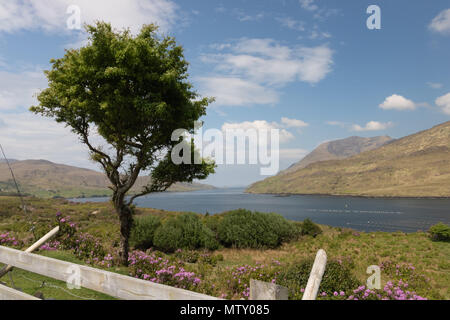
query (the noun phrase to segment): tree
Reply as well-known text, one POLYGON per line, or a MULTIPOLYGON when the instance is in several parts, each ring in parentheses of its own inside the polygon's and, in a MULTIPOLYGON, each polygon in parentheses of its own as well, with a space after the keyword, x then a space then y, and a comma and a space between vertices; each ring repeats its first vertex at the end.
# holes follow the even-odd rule
POLYGON ((191 157, 196 152, 192 142, 183 137, 176 141, 171 140, 172 131, 182 127, 190 133, 194 133, 194 122, 206 113, 206 106, 214 99, 208 98, 200 98, 187 79, 188 64, 184 57, 182 47, 177 45, 173 37, 159 37, 156 25, 144 25, 138 35, 134 36, 128 30, 120 31, 113 30, 109 23, 99 22, 94 25, 87 25, 86 29, 89 35, 88 45, 79 49, 66 50, 63 58, 51 60, 51 70, 45 71, 50 86, 38 95, 38 105, 30 108, 31 112, 53 118, 58 122, 66 124, 88 148, 92 159, 100 164, 110 182, 113 193, 112 202, 120 220, 121 249, 120 254, 121 262, 126 265, 128 261, 129 240, 133 216, 132 203, 135 198, 153 192, 164 191, 176 182, 191 182, 195 179, 205 179, 209 174, 214 172, 215 163, 203 159, 197 164, 183 163, 175 166, 170 157, 173 148, 179 143, 190 143, 191 157), (139 193, 130 196, 130 191, 140 174, 148 172, 152 181, 139 193), (94 144, 92 136, 96 132, 104 139, 103 146, 94 144))

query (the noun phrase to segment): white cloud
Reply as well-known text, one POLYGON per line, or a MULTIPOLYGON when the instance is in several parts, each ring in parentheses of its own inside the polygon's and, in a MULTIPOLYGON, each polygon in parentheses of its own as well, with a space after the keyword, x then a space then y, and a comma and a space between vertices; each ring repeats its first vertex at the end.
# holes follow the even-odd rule
POLYGON ((231 48, 232 53, 226 53, 207 55, 203 56, 203 62, 211 62, 216 64, 216 70, 222 72, 261 83, 280 86, 295 81, 301 81, 314 84, 324 79, 331 70, 333 51, 325 45, 314 47, 301 47, 293 48, 277 44, 273 39, 242 39, 231 48))
MULTIPOLYGON (((55 162, 94 169, 98 169, 97 165, 90 161, 87 149, 71 131, 62 124, 57 123, 52 119, 46 118, 27 112, 25 113, 0 113, 0 120, 4 123, 0 128, 0 132, 1 142, 7 153, 8 157, 22 160, 29 159, 43 159, 55 162)), ((93 141, 97 143, 101 140, 95 137, 93 141)))
POLYGON ((435 89, 439 89, 443 87, 443 84, 441 83, 427 82, 427 85, 432 88, 435 89))
POLYGON ((305 23, 302 21, 296 20, 289 17, 286 17, 282 18, 276 18, 277 21, 281 23, 282 26, 293 30, 300 31, 305 31, 305 23))
POLYGON ((301 128, 309 126, 309 124, 301 120, 295 119, 291 119, 286 117, 282 117, 281 119, 281 123, 285 125, 288 128, 294 127, 295 128, 301 128))
POLYGON ((308 11, 314 11, 318 9, 318 7, 315 3, 314 5, 314 0, 299 0, 300 4, 302 8, 308 11))
POLYGON ((290 160, 297 160, 297 161, 306 156, 309 152, 309 151, 304 149, 298 148, 284 148, 280 149, 280 157, 281 159, 290 160))
POLYGON ((334 126, 339 126, 343 127, 347 124, 346 123, 339 121, 326 121, 326 124, 334 126))
POLYGON ((0 2, 0 31, 12 33, 23 30, 35 30, 37 29, 54 32, 63 32, 68 31, 66 22, 70 15, 67 12, 67 8, 71 5, 77 5, 81 10, 81 22, 90 24, 97 20, 103 20, 109 22, 116 28, 122 29, 129 27, 133 33, 137 32, 143 24, 156 23, 161 27, 163 31, 167 31, 177 21, 177 5, 173 2, 169 0, 154 0, 150 1, 142 0, 131 0, 127 1, 117 0, 28 0, 9 0, 0 2))
POLYGON ((383 123, 375 121, 370 121, 363 127, 359 125, 355 124, 352 127, 352 131, 356 131, 360 132, 367 131, 378 131, 387 129, 393 126, 393 123, 391 122, 383 123))
POLYGON ((257 131, 264 130, 268 132, 273 129, 278 129, 279 133, 280 143, 285 143, 293 139, 294 135, 290 132, 285 129, 281 129, 279 124, 275 122, 268 122, 264 120, 256 120, 254 121, 246 121, 238 123, 229 123, 227 122, 222 125, 222 131, 240 129, 246 130, 253 129, 257 131))
POLYGON ((257 21, 263 19, 265 15, 263 14, 265 13, 260 13, 253 15, 249 15, 245 13, 244 12, 244 11, 238 9, 234 9, 236 10, 233 10, 234 15, 237 16, 237 19, 242 22, 251 21, 257 21))
POLYGON ((326 32, 322 32, 317 30, 313 30, 310 34, 309 38, 314 40, 315 39, 325 39, 330 38, 332 37, 330 33, 326 32))
POLYGON ((216 97, 216 101, 215 105, 220 106, 243 106, 255 104, 273 104, 279 101, 278 95, 274 90, 268 89, 256 83, 238 78, 234 77, 204 77, 196 79, 200 82, 201 92, 208 96, 216 97))
POLYGON ((338 15, 341 12, 340 9, 329 8, 322 6, 319 7, 316 3, 315 0, 299 0, 300 5, 303 9, 312 13, 313 13, 313 18, 316 19, 320 20, 324 20, 329 17, 334 15, 338 15))
POLYGON ((13 73, 6 71, 0 71, 0 111, 5 110, 12 110, 23 107, 27 108, 36 103, 35 95, 42 89, 47 88, 47 81, 42 70, 37 69, 32 71, 25 71, 18 73, 13 73))
POLYGON ((314 47, 290 47, 278 44, 274 39, 242 39, 233 43, 215 44, 209 47, 221 52, 212 54, 205 54, 200 59, 205 63, 213 65, 211 75, 200 78, 202 84, 201 92, 207 95, 216 97, 219 105, 241 106, 251 104, 272 104, 278 101, 278 94, 277 89, 291 82, 300 81, 314 84, 324 79, 331 70, 333 51, 325 45, 314 47))
POLYGON ((450 115, 450 93, 447 93, 447 94, 437 98, 435 102, 438 107, 440 107, 445 114, 450 115))
POLYGON ((260 120, 239 122, 235 122, 231 123, 229 122, 225 122, 222 127, 222 131, 225 131, 227 129, 244 129, 242 130, 254 129, 258 131, 261 130, 266 130, 269 132, 273 129, 278 129, 280 134, 280 143, 285 143, 293 139, 294 135, 286 129, 291 128, 301 128, 309 126, 309 124, 301 120, 295 119, 291 119, 286 117, 282 117, 280 123, 274 121, 270 122, 264 120, 260 120))
POLYGON ((387 97, 383 103, 379 105, 380 108, 386 110, 414 110, 416 107, 416 103, 400 95, 394 94, 388 97, 387 97))
POLYGON ((429 26, 429 27, 432 31, 446 35, 450 35, 450 9, 448 9, 441 11, 431 22, 429 26))

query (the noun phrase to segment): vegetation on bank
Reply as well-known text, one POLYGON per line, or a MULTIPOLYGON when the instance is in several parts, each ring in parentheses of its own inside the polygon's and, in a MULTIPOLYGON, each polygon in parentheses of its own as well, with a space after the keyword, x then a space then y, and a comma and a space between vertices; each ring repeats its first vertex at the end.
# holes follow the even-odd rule
MULTIPOLYGON (((441 235, 443 227, 431 228, 430 233, 420 232, 407 234, 400 232, 391 233, 379 232, 365 233, 352 230, 315 225, 312 221, 296 222, 288 221, 275 214, 265 214, 240 210, 214 215, 202 215, 141 208, 134 208, 136 220, 133 229, 129 267, 123 267, 118 264, 119 226, 112 206, 107 203, 74 203, 64 200, 48 200, 26 198, 30 219, 21 211, 19 199, 11 197, 0 197, 0 231, 2 244, 23 249, 58 223, 64 231, 56 238, 44 245, 37 253, 130 275, 146 280, 170 285, 229 299, 248 298, 250 278, 281 284, 289 288, 291 299, 301 299, 316 251, 321 248, 327 252, 328 260, 326 272, 321 286, 319 299, 450 299, 450 243, 435 237, 436 231, 441 235), (382 290, 369 290, 364 287, 367 277, 366 270, 369 265, 379 265, 381 269, 382 290), (30 222, 36 223, 35 238, 29 230, 30 222)), ((42 282, 58 285, 57 281, 16 269, 12 274, 16 285, 31 294, 41 290, 46 297, 61 299, 78 299, 62 290, 54 288, 38 288, 42 282)), ((104 300, 108 297, 83 289, 69 291, 81 297, 104 300)), ((7 276, 0 280, 11 285, 7 276)))

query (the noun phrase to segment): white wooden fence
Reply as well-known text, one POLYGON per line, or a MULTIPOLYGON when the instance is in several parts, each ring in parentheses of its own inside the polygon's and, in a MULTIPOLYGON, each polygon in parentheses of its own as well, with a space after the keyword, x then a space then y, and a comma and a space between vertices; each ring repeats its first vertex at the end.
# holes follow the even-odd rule
POLYGON ((46 276, 55 279, 70 283, 75 274, 79 277, 81 287, 87 288, 96 291, 121 299, 142 300, 214 300, 218 298, 190 291, 131 277, 86 266, 71 263, 26 252, 6 247, 0 246, 0 262, 9 265, 31 272, 46 276))

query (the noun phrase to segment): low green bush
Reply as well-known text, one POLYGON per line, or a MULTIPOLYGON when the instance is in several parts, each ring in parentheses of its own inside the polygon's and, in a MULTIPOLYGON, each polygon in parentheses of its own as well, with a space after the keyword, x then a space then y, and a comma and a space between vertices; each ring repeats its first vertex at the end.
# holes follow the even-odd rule
MULTIPOLYGON (((334 292, 342 292, 350 293, 351 291, 359 286, 359 281, 352 275, 350 268, 343 265, 337 261, 328 261, 326 267, 320 286, 319 293, 326 292, 328 296, 332 296, 334 292)), ((277 284, 287 287, 289 290, 289 298, 295 300, 301 299, 303 295, 302 289, 306 289, 307 282, 311 272, 314 259, 308 259, 299 263, 291 264, 277 276, 277 284)))
POLYGON ((215 215, 205 215, 203 219, 204 224, 211 230, 215 233, 217 234, 220 223, 223 217, 219 214, 215 215))
POLYGON ((196 263, 198 260, 200 256, 200 253, 197 251, 191 250, 187 250, 177 249, 174 254, 174 257, 184 262, 191 263, 196 263))
POLYGON ((191 250, 204 248, 206 249, 213 250, 217 249, 219 245, 213 232, 203 224, 198 215, 189 213, 188 213, 169 218, 156 230, 153 241, 155 247, 165 252, 173 252, 179 249, 186 249, 191 250))
POLYGON ((161 225, 161 220, 158 216, 148 215, 142 217, 136 218, 133 222, 130 238, 130 246, 143 250, 150 248, 153 244, 153 239, 156 231, 161 225))
POLYGON ((447 225, 443 223, 438 223, 430 228, 429 231, 432 240, 435 241, 443 241, 447 242, 450 241, 450 226, 447 225))
POLYGON ((294 225, 278 214, 270 213, 253 212, 243 209, 238 209, 224 214, 217 227, 218 238, 224 246, 239 248, 261 248, 266 247, 273 248, 278 246, 283 242, 288 241, 295 237, 296 231, 294 225))
POLYGON ((304 220, 301 225, 301 235, 309 235, 315 237, 320 234, 322 233, 322 231, 320 227, 316 224, 312 222, 309 218, 308 218, 304 220))

